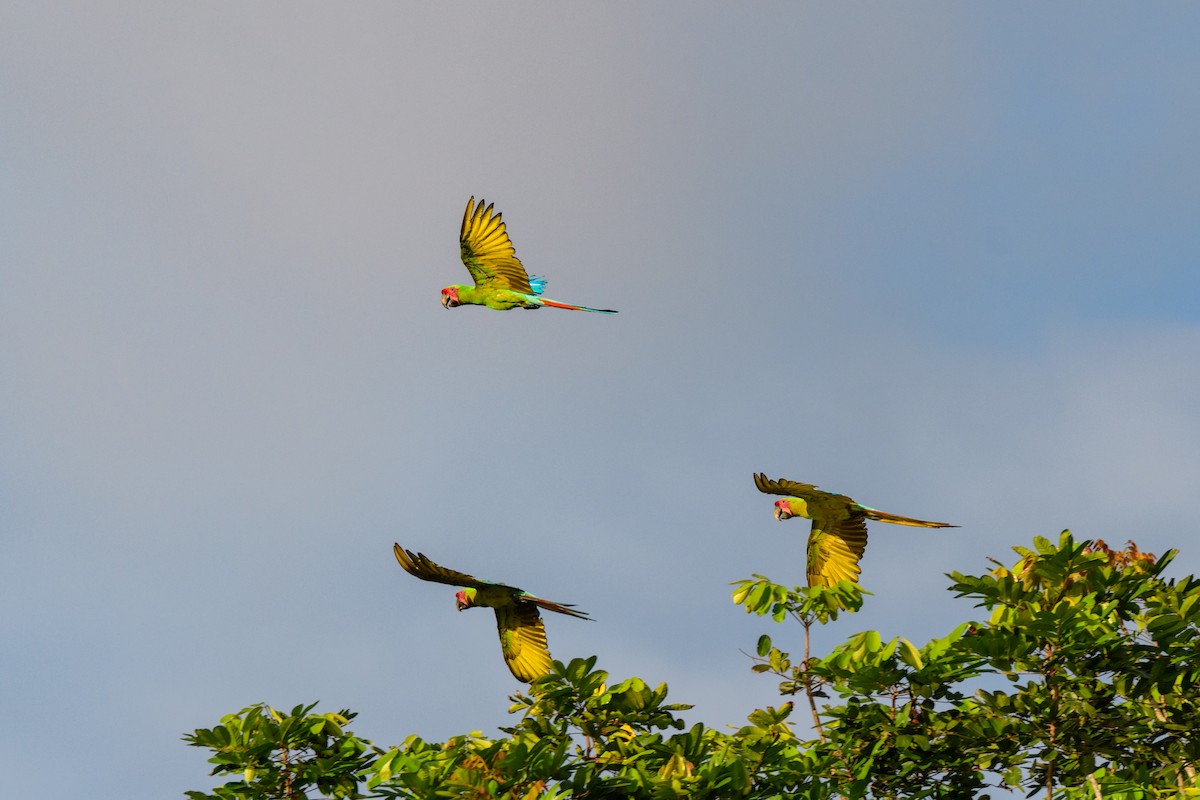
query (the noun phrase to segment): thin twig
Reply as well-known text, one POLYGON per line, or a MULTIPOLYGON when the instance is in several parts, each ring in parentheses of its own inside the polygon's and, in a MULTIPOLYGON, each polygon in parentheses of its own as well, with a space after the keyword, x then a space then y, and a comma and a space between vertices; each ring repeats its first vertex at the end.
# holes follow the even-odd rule
POLYGON ((804 630, 804 660, 803 675, 804 685, 815 727, 822 743, 826 743, 826 739, 816 705, 811 674, 809 669, 811 620, 803 620, 804 630))

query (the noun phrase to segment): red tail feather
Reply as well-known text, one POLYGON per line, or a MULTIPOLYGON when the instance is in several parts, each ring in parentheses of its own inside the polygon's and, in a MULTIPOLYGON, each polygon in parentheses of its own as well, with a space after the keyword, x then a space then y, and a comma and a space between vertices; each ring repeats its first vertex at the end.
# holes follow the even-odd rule
POLYGON ((567 304, 543 298, 539 298, 542 305, 569 310, 577 310, 598 313, 618 313, 614 310, 600 309, 567 304))

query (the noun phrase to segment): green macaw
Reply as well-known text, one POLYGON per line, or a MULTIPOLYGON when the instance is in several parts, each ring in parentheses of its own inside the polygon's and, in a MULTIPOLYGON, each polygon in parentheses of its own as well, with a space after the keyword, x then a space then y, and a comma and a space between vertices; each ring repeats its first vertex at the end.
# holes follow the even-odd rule
POLYGON ((551 657, 538 607, 579 618, 591 619, 585 612, 577 611, 569 604, 559 604, 535 596, 515 587, 479 580, 469 575, 439 566, 422 554, 406 550, 397 543, 393 547, 396 559, 408 573, 423 580, 464 587, 455 596, 458 611, 477 606, 494 608, 504 658, 511 672, 518 680, 528 683, 551 670, 551 657))
POLYGON ((781 521, 796 516, 811 519, 812 525, 807 544, 807 578, 809 586, 831 586, 842 580, 857 582, 860 571, 859 563, 867 543, 866 519, 903 525, 934 528, 959 527, 945 523, 925 521, 883 512, 858 503, 844 495, 818 490, 816 486, 784 479, 770 480, 763 474, 755 473, 754 478, 756 486, 762 492, 785 497, 775 502, 775 517, 781 521))
POLYGON ((514 308, 536 309, 544 306, 600 313, 618 313, 614 311, 567 304, 541 297, 547 280, 536 276, 530 277, 517 257, 500 213, 493 213, 493 204, 486 205, 482 198, 476 208, 473 195, 467 204, 460 232, 461 257, 474 282, 474 286, 452 285, 441 289, 441 302, 446 309, 466 304, 481 305, 498 310, 510 310, 514 308))

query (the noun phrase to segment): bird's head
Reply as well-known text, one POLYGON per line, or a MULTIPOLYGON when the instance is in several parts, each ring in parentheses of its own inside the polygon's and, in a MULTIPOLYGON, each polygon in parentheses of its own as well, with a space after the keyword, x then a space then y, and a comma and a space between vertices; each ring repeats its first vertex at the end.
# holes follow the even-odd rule
POLYGON ((777 520, 786 520, 796 515, 790 505, 792 499, 784 498, 775 502, 775 508, 774 515, 777 520))
POLYGON ((449 286, 441 289, 441 303, 447 309, 456 307, 461 305, 457 286, 449 286))
POLYGON ((456 606, 459 611, 475 606, 476 588, 465 588, 456 593, 456 606))

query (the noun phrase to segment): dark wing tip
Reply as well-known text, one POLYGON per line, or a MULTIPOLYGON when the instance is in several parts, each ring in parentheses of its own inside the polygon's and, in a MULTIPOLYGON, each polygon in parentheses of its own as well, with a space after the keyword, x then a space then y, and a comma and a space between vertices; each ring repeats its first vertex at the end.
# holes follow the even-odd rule
POLYGON ((775 494, 779 493, 778 487, 776 483, 768 478, 765 473, 754 473, 754 479, 756 487, 761 492, 771 494, 775 494))
POLYGON ((422 553, 411 551, 401 547, 398 543, 394 543, 394 553, 397 560, 406 572, 422 580, 446 583, 451 582, 441 578, 440 574, 443 570, 422 553))
POLYGON ((764 493, 790 497, 803 495, 817 490, 816 485, 799 482, 784 478, 771 480, 763 473, 755 473, 754 477, 757 488, 764 493))
POLYGON ((417 566, 417 561, 425 557, 407 550, 399 545, 398 543, 394 543, 393 550, 395 557, 402 568, 407 572, 417 577, 422 577, 417 566))

